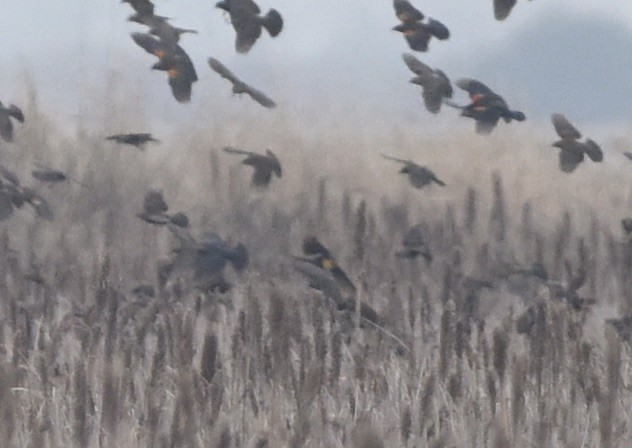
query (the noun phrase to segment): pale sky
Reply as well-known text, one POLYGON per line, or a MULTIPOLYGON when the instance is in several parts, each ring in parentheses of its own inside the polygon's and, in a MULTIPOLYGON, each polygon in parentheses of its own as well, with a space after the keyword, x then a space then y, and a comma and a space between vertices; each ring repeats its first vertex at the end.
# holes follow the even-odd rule
MULTIPOLYGON (((0 28, 3 32, 3 44, 0 56, 0 99, 6 102, 24 100, 25 73, 34 81, 44 107, 70 116, 100 95, 106 97, 111 86, 111 73, 115 71, 118 88, 132 92, 151 104, 157 121, 175 121, 193 118, 197 112, 230 99, 229 84, 210 71, 205 61, 210 55, 218 58, 243 79, 271 95, 285 111, 312 109, 312 113, 354 113, 354 106, 414 120, 427 118, 416 89, 407 83, 411 75, 401 61, 401 53, 409 50, 402 36, 390 29, 396 24, 391 0, 259 0, 260 9, 278 8, 285 20, 285 28, 276 40, 264 35, 246 56, 234 52, 234 32, 227 19, 211 0, 155 0, 157 13, 172 18, 173 25, 200 30, 200 35, 185 35, 180 43, 195 62, 200 80, 194 87, 193 103, 182 107, 172 99, 163 74, 149 71, 154 60, 131 41, 129 34, 145 28, 125 21, 133 10, 117 0, 66 0, 54 3, 48 0, 3 0, 0 28)), ((578 119, 630 123, 632 112, 626 97, 632 89, 632 1, 558 0, 519 0, 510 17, 504 23, 493 20, 492 0, 428 0, 412 2, 426 14, 444 22, 453 34, 448 42, 431 41, 429 52, 415 54, 429 65, 443 69, 453 80, 465 76, 477 77, 504 96, 511 106, 525 111, 528 117, 544 118, 558 110, 578 119)))

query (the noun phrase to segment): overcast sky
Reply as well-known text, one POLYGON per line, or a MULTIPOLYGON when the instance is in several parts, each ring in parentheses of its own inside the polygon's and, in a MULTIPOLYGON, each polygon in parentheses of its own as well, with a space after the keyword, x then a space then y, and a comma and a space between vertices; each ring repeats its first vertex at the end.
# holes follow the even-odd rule
MULTIPOLYGON (((132 8, 115 0, 65 0, 59 3, 46 0, 4 0, 0 17, 3 44, 0 56, 0 100, 23 102, 26 75, 34 82, 45 110, 54 107, 62 115, 97 113, 87 105, 124 91, 151 105, 155 120, 175 122, 191 118, 202 110, 231 101, 240 103, 237 107, 258 107, 230 98, 229 85, 210 71, 205 60, 210 56, 217 57, 244 79, 270 94, 287 111, 314 109, 309 113, 354 114, 359 109, 410 119, 436 119, 423 110, 415 87, 406 83, 411 76, 401 60, 401 53, 409 50, 401 35, 389 29, 396 24, 391 0, 260 0, 263 11, 275 6, 285 18, 285 29, 276 40, 264 35, 247 55, 236 55, 234 49, 234 31, 212 0, 155 0, 157 13, 173 18, 173 25, 197 29, 201 34, 184 36, 181 43, 196 65, 200 80, 194 87, 192 104, 182 106, 172 99, 163 74, 148 70, 154 60, 131 41, 129 34, 144 27, 125 21, 132 8)), ((493 20, 492 0, 427 0, 414 2, 423 12, 444 22, 453 33, 448 42, 431 41, 429 53, 416 53, 424 62, 442 69, 451 77, 475 76, 502 94, 512 107, 524 110, 530 118, 541 119, 558 110, 579 120, 630 123, 632 112, 627 96, 632 89, 632 1, 558 0, 519 0, 510 17, 504 23, 493 20)))

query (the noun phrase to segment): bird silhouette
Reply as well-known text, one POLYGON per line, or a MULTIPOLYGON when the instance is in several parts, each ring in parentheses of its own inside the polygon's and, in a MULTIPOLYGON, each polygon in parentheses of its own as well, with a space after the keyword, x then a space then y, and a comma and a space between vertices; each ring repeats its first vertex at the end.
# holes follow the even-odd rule
POLYGON ((149 133, 129 133, 125 134, 117 134, 109 136, 105 138, 106 140, 113 141, 120 144, 125 144, 137 147, 138 149, 143 150, 145 149, 145 145, 149 143, 160 143, 160 141, 155 138, 149 133))
POLYGON ((267 187, 271 181, 273 173, 280 179, 282 176, 282 168, 278 159, 274 153, 268 149, 266 149, 266 154, 264 155, 253 152, 241 150, 231 147, 224 147, 223 150, 230 154, 243 155, 247 156, 242 162, 242 164, 252 166, 254 170, 252 178, 252 185, 259 188, 267 187))
POLYGON ((404 174, 408 176, 409 181, 414 188, 419 189, 431 184, 434 183, 442 187, 446 185, 443 181, 439 179, 433 171, 423 166, 417 164, 409 160, 400 159, 386 154, 380 154, 386 159, 394 161, 404 165, 399 172, 400 174, 404 174))
POLYGON ((404 53, 402 57, 408 68, 417 75, 409 81, 422 87, 422 96, 426 109, 430 112, 435 114, 439 112, 442 104, 445 98, 451 98, 453 94, 453 90, 449 78, 440 70, 431 68, 417 59, 416 57, 408 53, 404 53))
POLYGON ((248 95, 255 101, 264 107, 268 108, 272 108, 276 107, 276 103, 260 91, 250 86, 242 81, 236 76, 217 59, 213 58, 209 58, 208 63, 212 70, 213 70, 232 83, 232 92, 235 94, 242 94, 244 93, 248 95))
POLYGON ((559 158, 559 163, 560 169, 564 172, 569 173, 573 172, 584 159, 584 153, 594 162, 601 162, 603 159, 603 153, 600 147, 591 139, 586 139, 583 143, 578 140, 582 137, 580 132, 571 124, 563 114, 556 113, 551 116, 552 122, 556 132, 561 139, 551 145, 560 149, 559 158))
POLYGON ((436 19, 429 18, 427 23, 421 22, 425 17, 423 13, 415 8, 408 0, 394 0, 393 4, 395 11, 396 17, 400 20, 400 24, 391 29, 403 33, 407 41, 410 48, 416 51, 424 52, 428 50, 428 45, 431 38, 434 37, 440 40, 445 40, 450 37, 450 33, 447 27, 436 19))
POLYGON ((13 124, 11 119, 14 119, 22 123, 24 122, 24 116, 20 108, 12 104, 8 107, 5 107, 0 101, 0 135, 5 141, 9 142, 13 142, 13 124))
POLYGON ((258 5, 252 0, 225 0, 216 3, 216 7, 229 13, 232 25, 235 30, 236 34, 235 48, 238 53, 246 53, 250 50, 262 33, 262 28, 266 29, 272 38, 279 35, 283 27, 283 19, 279 12, 271 8, 265 16, 261 16, 261 11, 258 5))

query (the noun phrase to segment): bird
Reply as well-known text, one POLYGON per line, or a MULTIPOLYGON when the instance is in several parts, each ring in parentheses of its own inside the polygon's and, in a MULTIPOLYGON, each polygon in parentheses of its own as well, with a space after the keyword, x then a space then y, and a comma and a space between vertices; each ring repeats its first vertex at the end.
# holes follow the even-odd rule
POLYGON ((624 232, 627 236, 632 236, 632 218, 630 217, 626 217, 621 220, 621 225, 624 232))
POLYGON ((14 209, 20 209, 25 203, 30 205, 35 211, 37 216, 47 221, 52 221, 54 218, 54 213, 48 201, 36 192, 33 188, 22 186, 18 176, 6 167, 0 165, 0 177, 7 182, 0 181, 0 221, 6 219, 12 215, 14 209))
POLYGON ((385 154, 380 154, 386 159, 395 161, 404 165, 399 172, 401 174, 406 174, 413 188, 420 189, 433 183, 443 187, 447 185, 442 180, 438 178, 434 172, 423 166, 417 164, 409 160, 405 160, 393 157, 385 154))
POLYGON ((172 215, 168 214, 168 206, 164 198, 162 190, 156 189, 152 189, 147 192, 144 198, 142 211, 137 214, 140 219, 148 223, 158 225, 165 225, 169 223, 179 227, 188 227, 189 223, 188 217, 183 212, 179 212, 172 215))
POLYGON ((394 0, 393 4, 395 11, 396 17, 400 20, 400 24, 391 29, 403 33, 407 41, 410 48, 416 51, 424 52, 428 50, 428 45, 431 38, 434 37, 440 40, 445 40, 450 37, 450 33, 447 27, 442 23, 435 19, 429 18, 427 23, 421 22, 425 17, 423 13, 415 8, 408 0, 394 0))
POLYGON ((302 260, 307 261, 331 273, 333 277, 345 292, 355 294, 356 290, 356 287, 343 270, 341 269, 336 260, 327 248, 314 236, 310 235, 305 237, 303 240, 302 248, 304 256, 305 255, 309 257, 302 260))
POLYGON ((283 28, 283 19, 280 13, 274 9, 270 9, 265 16, 261 16, 261 11, 258 5, 252 0, 224 0, 216 3, 216 7, 229 13, 232 25, 236 33, 235 48, 238 53, 246 53, 250 50, 262 33, 262 27, 266 29, 272 38, 279 35, 283 28))
POLYGON ((413 259, 422 256, 429 262, 431 262, 433 258, 424 236, 424 224, 418 224, 409 228, 405 233, 402 240, 403 250, 396 253, 395 255, 399 257, 413 259))
POLYGON ((480 81, 468 78, 457 79, 456 85, 468 93, 471 101, 469 105, 460 106, 448 100, 443 102, 449 106, 461 109, 461 116, 472 118, 476 121, 476 131, 480 134, 488 134, 494 129, 501 118, 508 124, 513 120, 519 121, 523 121, 527 118, 522 112, 510 109, 504 99, 480 81))
POLYGON ((453 94, 453 89, 450 81, 443 71, 431 68, 409 53, 405 53, 401 56, 408 67, 415 75, 409 82, 418 85, 422 87, 422 96, 426 109, 430 112, 436 114, 440 111, 444 98, 451 98, 453 94))
POLYGON ((144 33, 132 33, 132 37, 133 41, 147 52, 155 56, 160 60, 152 66, 152 70, 158 70, 167 72, 169 84, 173 95, 178 102, 183 103, 191 102, 192 84, 198 80, 197 73, 191 60, 184 50, 178 45, 170 45, 163 42, 150 34, 144 33))
POLYGON ((224 147, 223 150, 230 154, 244 155, 247 156, 242 162, 242 164, 252 166, 254 170, 252 178, 252 184, 254 187, 261 188, 267 187, 271 181, 273 173, 280 179, 282 176, 282 168, 278 159, 274 153, 268 149, 266 149, 266 154, 264 155, 253 152, 241 150, 231 147, 224 147))
POLYGON ((505 20, 510 14, 513 8, 517 2, 517 0, 493 0, 494 14, 496 20, 501 21, 505 20))
POLYGON ((121 0, 121 3, 128 3, 135 11, 139 16, 153 16, 155 8, 154 4, 149 0, 121 0))
POLYGON ((68 178, 66 174, 63 171, 51 169, 38 169, 31 172, 32 176, 37 179, 43 182, 50 183, 54 183, 66 181, 68 178))
POLYGON ((584 159, 584 153, 594 162, 601 162, 603 159, 603 153, 600 147, 592 139, 586 139, 583 143, 578 140, 582 137, 580 132, 571 124, 563 114, 555 113, 550 117, 556 133, 562 138, 551 145, 560 149, 559 158, 559 165, 562 172, 569 173, 573 172, 584 159))
POLYGON ((268 108, 272 108, 276 107, 276 103, 260 91, 250 86, 242 81, 237 77, 225 66, 217 59, 210 57, 208 61, 209 66, 222 77, 230 81, 233 86, 231 91, 235 94, 241 94, 246 93, 255 101, 264 107, 268 108))
POLYGON ((9 105, 9 107, 5 107, 1 101, 0 104, 0 136, 7 142, 13 142, 13 124, 11 120, 12 118, 22 123, 24 122, 24 117, 23 113, 19 107, 13 104, 9 105))
POLYGON ((141 151, 145 149, 145 145, 148 143, 160 143, 160 140, 155 138, 149 133, 128 133, 126 134, 117 134, 109 136, 105 138, 106 140, 113 141, 120 144, 125 144, 137 147, 141 151))
POLYGON ((190 275, 196 288, 205 291, 225 293, 231 286, 226 280, 223 274, 226 264, 231 264, 236 272, 240 272, 247 267, 249 260, 249 255, 245 246, 240 243, 233 245, 222 239, 215 233, 210 232, 205 234, 199 242, 194 239, 188 230, 171 224, 166 225, 180 243, 178 248, 174 251, 173 258, 163 265, 163 275, 170 276, 181 274, 190 275))
POLYGON ((622 153, 624 154, 623 155, 630 160, 632 160, 632 152, 626 151, 622 153))

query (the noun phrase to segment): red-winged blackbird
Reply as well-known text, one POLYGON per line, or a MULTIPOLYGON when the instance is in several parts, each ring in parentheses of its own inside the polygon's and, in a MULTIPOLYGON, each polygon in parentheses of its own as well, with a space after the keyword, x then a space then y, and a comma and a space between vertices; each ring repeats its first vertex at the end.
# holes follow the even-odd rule
POLYGON ((269 149, 266 150, 266 154, 264 155, 248 151, 241 150, 230 147, 224 147, 223 150, 228 153, 233 154, 244 155, 248 156, 242 161, 242 164, 249 165, 254 168, 252 179, 252 185, 256 187, 267 187, 272 179, 272 174, 275 174, 278 178, 282 178, 282 168, 278 159, 269 149))
POLYGON ((189 223, 188 217, 184 213, 180 212, 171 215, 167 213, 168 207, 161 190, 150 190, 146 195, 143 202, 143 210, 136 215, 142 220, 151 224, 160 225, 172 224, 179 227, 188 227, 189 223))
POLYGON ((417 224, 417 225, 410 227, 405 233, 402 240, 403 250, 396 253, 395 255, 399 257, 412 259, 422 255, 428 262, 432 261, 433 257, 430 251, 424 236, 425 233, 423 224, 417 224))
POLYGON ((396 16, 402 23, 394 27, 393 30, 403 33, 411 49, 424 52, 428 50, 428 44, 431 38, 435 37, 440 40, 445 40, 449 38, 450 34, 448 28, 443 24, 435 19, 429 18, 427 23, 423 23, 424 16, 422 12, 413 7, 409 1, 405 0, 394 0, 393 4, 396 16))
POLYGON ((399 172, 401 174, 406 174, 411 184, 415 188, 420 189, 435 182, 438 186, 445 186, 446 184, 436 176, 434 172, 427 168, 410 161, 397 158, 388 155, 382 154, 384 158, 395 161, 404 165, 399 172))
POLYGON ((505 20, 509 15, 517 2, 517 0, 494 0, 493 2, 495 19, 500 21, 505 20))
POLYGON ((159 143, 160 141, 156 139, 149 133, 129 133, 127 134, 118 134, 109 136, 104 139, 108 140, 113 141, 120 144, 126 144, 134 146, 141 150, 144 150, 146 143, 159 143))
POLYGON ((20 108, 12 104, 8 107, 5 107, 0 101, 0 134, 5 141, 9 142, 13 142, 13 124, 11 120, 13 118, 22 123, 24 122, 24 116, 20 108))
POLYGON ((197 74, 193 64, 189 57, 179 45, 173 46, 166 44, 150 34, 142 33, 132 33, 133 40, 142 48, 149 53, 158 57, 159 61, 151 67, 155 70, 167 71, 168 79, 173 95, 178 102, 189 102, 191 98, 192 84, 198 80, 197 74))
POLYGON ((426 109, 435 114, 439 112, 444 98, 451 98, 453 94, 453 90, 449 78, 440 70, 431 68, 417 59, 413 54, 404 53, 402 56, 404 61, 410 70, 417 75, 409 81, 422 87, 422 95, 426 109))
POLYGON ((257 4, 251 0, 224 0, 217 3, 216 7, 221 9, 229 13, 233 27, 236 32, 235 48, 238 53, 247 53, 255 43, 260 36, 262 27, 266 29, 271 37, 276 37, 281 31, 283 27, 283 17, 274 9, 270 9, 265 16, 261 16, 261 11, 257 4))
POLYGON ((462 89, 468 92, 471 102, 468 106, 460 106, 448 101, 444 103, 462 110, 461 116, 473 118, 476 122, 476 131, 481 134, 488 134, 494 129, 501 118, 508 124, 513 120, 520 121, 524 121, 526 118, 522 112, 509 109, 508 105, 502 97, 494 92, 488 87, 479 81, 467 78, 457 80, 456 85, 462 89))
POLYGON ((234 94, 240 94, 247 93, 251 98, 264 107, 269 108, 273 108, 276 106, 275 102, 260 91, 250 86, 239 79, 218 60, 214 58, 209 58, 208 63, 212 70, 213 70, 232 83, 232 90, 234 94))
POLYGON ((576 168, 584 159, 584 154, 587 154, 590 159, 595 162, 601 162, 603 159, 603 153, 598 145, 592 139, 586 139, 583 143, 579 141, 581 134, 566 118, 563 114, 556 113, 551 116, 551 119, 556 132, 562 139, 551 145, 560 149, 559 160, 560 169, 564 172, 568 173, 573 172, 576 168))

